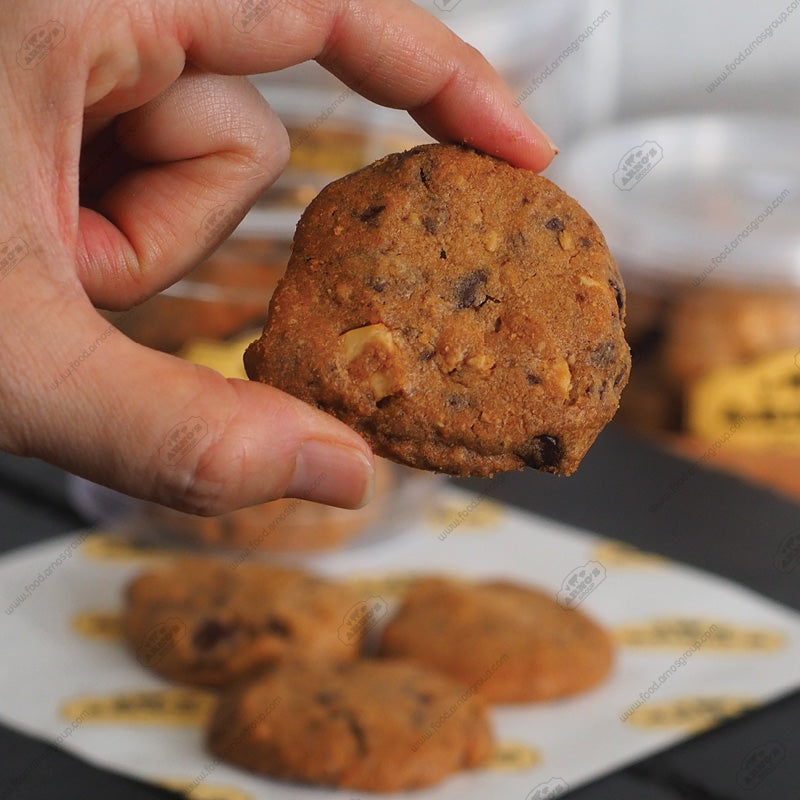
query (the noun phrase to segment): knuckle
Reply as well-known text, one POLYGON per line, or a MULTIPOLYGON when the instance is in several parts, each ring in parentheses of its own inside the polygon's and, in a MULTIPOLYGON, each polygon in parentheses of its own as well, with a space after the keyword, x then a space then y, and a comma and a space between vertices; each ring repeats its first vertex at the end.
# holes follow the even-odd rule
POLYGON ((162 464, 156 500, 161 503, 185 512, 202 516, 215 516, 231 510, 236 506, 230 499, 236 496, 246 458, 243 447, 235 441, 231 442, 223 433, 208 441, 201 441, 182 463, 174 465, 162 464))

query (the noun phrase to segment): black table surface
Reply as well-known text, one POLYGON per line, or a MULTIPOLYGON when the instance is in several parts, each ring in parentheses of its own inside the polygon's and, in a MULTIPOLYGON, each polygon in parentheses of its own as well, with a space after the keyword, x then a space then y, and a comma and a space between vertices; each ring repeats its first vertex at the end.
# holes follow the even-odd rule
MULTIPOLYGON (((547 516, 683 561, 736 581, 800 611, 800 566, 792 572, 778 570, 773 560, 782 542, 800 527, 800 507, 776 495, 670 455, 612 427, 602 435, 575 476, 567 479, 526 471, 491 480, 461 481, 464 486, 547 516)), ((800 696, 798 692, 672 748, 568 793, 572 800, 800 800, 800 696), (786 755, 754 789, 743 788, 737 780, 744 760, 757 747, 777 743, 786 755)), ((118 800, 148 800, 176 795, 96 768, 52 747, 0 725, 0 799, 31 800, 113 797, 118 800)), ((66 501, 64 473, 39 462, 1 456, 0 461, 0 550, 7 551, 84 526, 66 501)), ((0 696, 10 689, 0 681, 0 696)))

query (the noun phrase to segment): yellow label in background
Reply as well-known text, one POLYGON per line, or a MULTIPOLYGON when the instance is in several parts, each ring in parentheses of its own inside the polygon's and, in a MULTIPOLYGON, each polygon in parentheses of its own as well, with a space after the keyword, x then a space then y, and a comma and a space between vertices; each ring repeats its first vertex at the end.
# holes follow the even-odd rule
POLYGON ((723 721, 739 715, 759 705, 749 697, 688 697, 661 703, 649 702, 638 708, 626 719, 627 723, 640 728, 655 730, 679 729, 691 733, 697 733, 712 727, 723 721))
POLYGON ((208 367, 217 371, 227 378, 235 378, 248 379, 243 364, 243 354, 248 345, 260 336, 260 330, 252 330, 225 341, 198 339, 187 344, 179 353, 182 358, 196 364, 208 367))
POLYGON ((699 380, 689 392, 687 400, 687 427, 690 432, 709 441, 719 442, 733 440, 738 447, 800 447, 800 367, 797 348, 757 359, 744 364, 720 367, 699 380))
POLYGON ((591 558, 607 566, 624 567, 646 567, 661 566, 670 562, 665 557, 652 553, 640 550, 631 545, 615 540, 605 540, 596 545, 591 558))
POLYGON ((88 536, 81 545, 81 553, 88 559, 97 561, 106 562, 120 561, 125 562, 147 560, 169 560, 175 556, 175 552, 169 549, 127 539, 123 534, 116 534, 112 532, 100 532, 88 536))
POLYGON ((540 750, 524 743, 508 741, 506 742, 499 742, 495 744, 486 766, 490 769, 501 771, 523 771, 534 767, 540 764, 542 760, 542 754, 540 750))
POLYGON ((202 781, 198 783, 195 779, 159 778, 155 782, 164 788, 182 794, 191 800, 254 800, 253 796, 235 787, 220 785, 207 784, 202 781))
POLYGON ((614 637, 619 644, 631 647, 658 649, 673 649, 681 651, 696 647, 696 652, 772 652, 785 648, 786 636, 778 631, 737 625, 709 619, 679 618, 665 618, 617 627, 614 631, 614 637))
POLYGON ((75 615, 71 621, 71 626, 75 632, 87 638, 105 641, 119 641, 122 637, 122 617, 120 613, 101 610, 85 610, 75 615))
POLYGON ((169 688, 161 690, 146 690, 120 693, 109 695, 90 695, 80 696, 66 702, 61 709, 61 715, 70 722, 79 721, 83 724, 104 724, 127 725, 131 724, 154 725, 200 726, 206 723, 214 707, 215 699, 212 693, 196 689, 184 688, 169 688))

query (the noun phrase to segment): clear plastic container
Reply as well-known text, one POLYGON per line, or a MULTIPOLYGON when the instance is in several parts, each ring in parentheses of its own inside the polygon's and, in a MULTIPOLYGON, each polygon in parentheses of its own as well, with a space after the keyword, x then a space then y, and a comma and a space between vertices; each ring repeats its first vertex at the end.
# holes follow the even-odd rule
POLYGON ((627 336, 633 351, 633 370, 617 419, 649 432, 677 434, 679 446, 698 457, 722 463, 800 493, 800 163, 800 117, 726 116, 685 116, 644 119, 597 132, 564 152, 548 174, 583 204, 599 224, 621 268, 628 291, 627 336))
POLYGON ((156 504, 139 501, 77 477, 70 476, 69 493, 73 506, 90 523, 101 526, 134 547, 147 549, 158 548, 213 552, 241 560, 277 557, 299 556, 337 549, 357 549, 380 542, 400 534, 425 513, 442 481, 442 477, 378 459, 375 496, 364 509, 346 510, 297 499, 283 499, 213 517, 202 517, 172 510, 156 504))
POLYGON ((197 338, 224 340, 263 324, 269 300, 286 265, 290 251, 290 239, 285 235, 274 238, 250 232, 237 234, 226 241, 205 261, 184 278, 153 297, 130 310, 122 312, 105 312, 105 316, 128 337, 151 348, 173 353, 197 338))
MULTIPOLYGON (((429 140, 407 116, 371 105, 330 78, 327 88, 304 81, 301 88, 282 83, 269 89, 270 101, 288 128, 292 147, 289 165, 278 181, 262 195, 228 240, 185 278, 131 311, 107 315, 124 333, 140 343, 206 364, 230 377, 245 378, 241 356, 248 343, 259 336, 271 295, 288 262, 295 226, 304 208, 326 184, 388 153, 429 140)), ((211 549, 243 557, 314 552, 333 548, 358 547, 396 535, 424 513, 428 499, 439 482, 433 475, 379 460, 375 497, 364 510, 349 511, 293 499, 281 500, 211 518, 199 517, 131 499, 76 477, 70 485, 74 505, 89 521, 113 528, 123 538, 149 546, 211 549)))

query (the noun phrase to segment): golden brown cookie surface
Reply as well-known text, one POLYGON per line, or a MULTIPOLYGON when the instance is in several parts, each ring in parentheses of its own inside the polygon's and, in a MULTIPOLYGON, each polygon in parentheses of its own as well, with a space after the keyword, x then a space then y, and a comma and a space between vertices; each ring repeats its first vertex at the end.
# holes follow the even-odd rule
POLYGON ((387 656, 412 659, 472 687, 490 702, 518 702, 548 700, 580 692, 601 682, 611 670, 613 654, 610 638, 598 625, 578 610, 564 608, 551 596, 536 590, 506 582, 464 583, 438 578, 420 580, 411 588, 396 616, 387 624, 380 651, 387 656))
POLYGON ((287 272, 274 296, 264 335, 249 347, 244 360, 250 378, 272 384, 339 417, 365 437, 377 453, 414 466, 462 475, 484 475, 525 465, 569 475, 615 411, 630 368, 629 350, 623 336, 624 292, 619 273, 596 224, 579 205, 548 180, 485 155, 454 145, 428 145, 390 156, 327 187, 310 205, 299 223, 287 272))
POLYGON ((491 738, 485 705, 475 696, 464 697, 465 687, 413 664, 383 660, 324 666, 306 664, 282 667, 241 687, 223 694, 211 722, 208 743, 212 752, 230 762, 277 778, 370 791, 395 791, 433 784, 457 769, 483 765, 491 750, 491 738))
POLYGON ((344 617, 359 599, 350 589, 298 570, 255 564, 230 565, 213 559, 183 558, 168 566, 142 574, 129 585, 123 624, 125 635, 140 663, 167 677, 190 685, 223 686, 255 671, 294 658, 342 661, 359 656, 358 643, 343 642, 338 632, 344 617))

